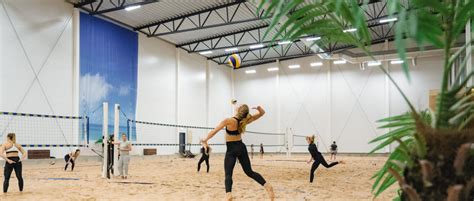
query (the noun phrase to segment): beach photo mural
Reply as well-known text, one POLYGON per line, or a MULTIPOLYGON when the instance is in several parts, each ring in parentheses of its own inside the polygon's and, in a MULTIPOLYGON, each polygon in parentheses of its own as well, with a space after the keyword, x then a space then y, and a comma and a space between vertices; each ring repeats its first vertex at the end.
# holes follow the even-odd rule
POLYGON ((102 137, 103 111, 102 105, 104 101, 109 103, 108 133, 113 134, 114 110, 114 105, 119 103, 121 108, 120 121, 120 133, 130 133, 132 139, 135 139, 135 127, 130 124, 130 132, 127 132, 127 118, 134 120, 135 116, 137 93, 137 69, 138 47, 138 37, 137 33, 101 19, 82 13, 80 15, 80 100, 79 104, 81 116, 89 116, 89 143, 93 143, 102 137))

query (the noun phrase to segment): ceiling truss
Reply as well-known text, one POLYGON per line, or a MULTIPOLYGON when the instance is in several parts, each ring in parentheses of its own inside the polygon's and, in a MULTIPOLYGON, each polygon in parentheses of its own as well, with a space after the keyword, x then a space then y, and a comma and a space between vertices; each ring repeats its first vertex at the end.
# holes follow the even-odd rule
MULTIPOLYGON (((185 32, 189 32, 227 26, 232 24, 243 28, 235 31, 225 31, 209 34, 209 37, 199 38, 191 38, 186 42, 176 43, 176 47, 181 48, 190 53, 198 53, 206 51, 213 51, 216 53, 209 55, 202 55, 219 64, 225 64, 228 58, 232 54, 238 54, 241 58, 243 67, 257 64, 274 62, 278 59, 283 60, 308 56, 317 54, 304 44, 303 41, 298 40, 286 45, 277 45, 280 41, 281 37, 277 37, 276 42, 271 40, 272 37, 263 38, 264 33, 267 32, 269 22, 263 17, 263 11, 257 14, 255 5, 245 0, 234 0, 222 5, 212 6, 208 8, 162 20, 147 22, 142 23, 147 25, 135 27, 123 23, 118 19, 111 19, 103 14, 124 9, 129 6, 138 5, 145 5, 161 1, 159 0, 68 0, 73 1, 74 6, 82 9, 92 15, 99 15, 108 19, 124 25, 136 31, 143 33, 149 37, 159 37, 185 32), (247 26, 242 25, 249 22, 261 22, 259 25, 247 26), (234 52, 224 52, 224 50, 230 48, 239 48, 239 50, 234 52), (259 44, 262 46, 251 49, 250 46, 259 44), (103 6, 106 1, 108 6, 103 6)), ((378 43, 388 40, 393 40, 394 36, 394 23, 380 23, 379 21, 388 17, 387 0, 370 0, 367 5, 362 6, 363 10, 367 17, 367 22, 370 33, 372 36, 372 43, 378 43)), ((353 48, 353 46, 345 44, 332 43, 322 48, 321 52, 326 53, 334 53, 353 48)), ((360 0, 361 5, 365 0, 360 0)))

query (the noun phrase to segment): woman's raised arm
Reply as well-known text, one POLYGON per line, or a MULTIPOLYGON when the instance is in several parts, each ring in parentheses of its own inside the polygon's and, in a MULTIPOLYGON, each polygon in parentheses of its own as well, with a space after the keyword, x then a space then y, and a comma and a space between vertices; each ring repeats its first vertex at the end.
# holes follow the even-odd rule
POLYGON ((208 146, 208 145, 207 141, 211 139, 213 137, 228 124, 228 119, 226 119, 222 121, 217 125, 217 127, 212 130, 208 133, 207 137, 202 140, 202 142, 204 146, 208 146))
POLYGON ((248 124, 249 124, 263 116, 265 114, 265 110, 260 106, 256 106, 258 107, 254 107, 251 109, 256 109, 257 111, 257 113, 252 115, 249 121, 248 120, 248 124))

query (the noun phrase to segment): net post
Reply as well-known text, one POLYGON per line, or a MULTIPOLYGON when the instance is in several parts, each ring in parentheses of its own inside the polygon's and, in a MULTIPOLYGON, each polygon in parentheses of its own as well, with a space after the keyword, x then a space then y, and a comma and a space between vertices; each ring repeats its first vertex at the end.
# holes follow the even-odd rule
POLYGON ((102 178, 106 178, 107 177, 108 155, 108 131, 108 104, 109 103, 105 102, 103 104, 103 126, 102 130, 103 138, 102 142, 103 144, 103 161, 102 178))
MULTIPOLYGON (((119 123, 120 117, 120 106, 119 104, 115 104, 114 109, 114 142, 118 142, 119 131, 120 125, 119 127, 120 121, 119 123)), ((114 161, 113 166, 114 174, 116 177, 119 173, 118 166, 118 154, 119 156, 118 149, 118 144, 114 144, 113 150, 114 148, 113 161, 114 161)))
POLYGON ((127 118, 127 131, 128 141, 130 141, 131 143, 132 137, 131 139, 130 126, 130 119, 127 118))
POLYGON ((289 129, 285 128, 284 139, 285 137, 284 141, 286 152, 286 157, 289 158, 289 147, 288 134, 288 130, 289 129))
POLYGON ((293 147, 293 139, 294 139, 292 131, 291 133, 291 128, 287 128, 288 138, 288 157, 291 157, 291 155, 293 147))

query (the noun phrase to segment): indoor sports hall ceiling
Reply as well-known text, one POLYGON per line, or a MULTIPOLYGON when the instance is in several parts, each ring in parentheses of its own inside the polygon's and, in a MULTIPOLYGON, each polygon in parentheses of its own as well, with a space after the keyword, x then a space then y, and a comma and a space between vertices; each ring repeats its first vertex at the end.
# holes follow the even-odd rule
MULTIPOLYGON (((108 19, 134 30, 145 34, 149 37, 157 37, 174 44, 190 53, 200 54, 208 59, 220 64, 225 64, 230 54, 237 53, 241 58, 243 67, 289 59, 317 54, 306 46, 305 41, 311 38, 303 38, 299 40, 290 42, 286 41, 280 41, 271 45, 270 39, 276 34, 276 30, 271 30, 268 38, 263 38, 263 34, 267 31, 269 20, 262 17, 262 13, 256 13, 256 6, 251 1, 241 0, 197 0, 193 1, 187 0, 66 0, 91 15, 97 15, 108 19), (141 6, 137 9, 130 10, 133 6, 141 6)), ((362 7, 367 17, 373 44, 382 43, 386 40, 394 40, 393 23, 382 21, 389 17, 387 11, 387 0, 370 0, 367 6, 362 7)), ((342 51, 353 47, 346 44, 339 44, 335 43, 321 48, 326 52, 333 53, 342 51)), ((408 0, 401 0, 402 4, 406 5, 408 0)))

